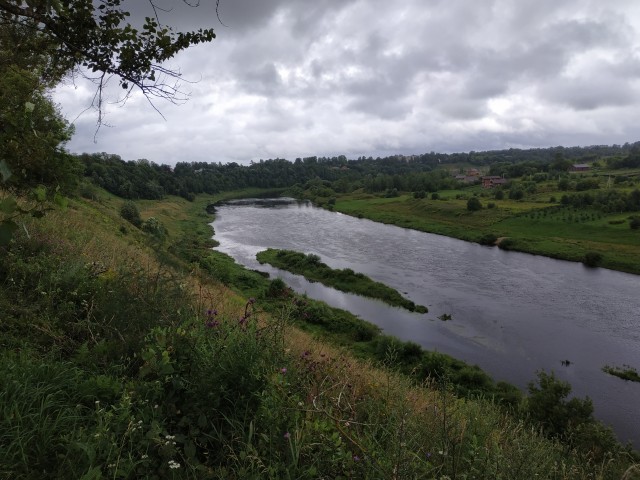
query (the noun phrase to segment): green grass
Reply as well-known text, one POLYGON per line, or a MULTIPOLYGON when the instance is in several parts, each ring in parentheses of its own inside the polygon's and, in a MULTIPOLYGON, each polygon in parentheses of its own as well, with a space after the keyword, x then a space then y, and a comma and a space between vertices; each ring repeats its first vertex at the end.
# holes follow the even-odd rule
POLYGON ((381 300, 390 305, 401 307, 413 312, 427 313, 427 307, 418 305, 402 296, 398 291, 379 282, 374 281, 361 273, 357 273, 350 269, 333 269, 320 261, 320 257, 311 254, 307 256, 303 253, 286 250, 270 249, 257 253, 257 258, 260 263, 268 263, 278 268, 302 275, 308 280, 316 281, 339 290, 381 300))
POLYGON ((635 382, 640 382, 640 376, 635 368, 626 365, 622 367, 613 367, 608 365, 602 368, 603 371, 611 375, 615 376, 624 380, 635 382))
MULTIPOLYGON (((484 235, 491 234, 499 238, 508 237, 513 240, 512 249, 535 254, 574 261, 582 261, 588 252, 597 252, 603 256, 600 266, 633 273, 640 273, 640 232, 629 228, 628 220, 629 214, 606 214, 589 210, 579 211, 540 200, 551 195, 546 192, 525 201, 501 200, 480 197, 484 209, 476 212, 467 212, 465 199, 456 199, 455 195, 470 194, 464 190, 442 192, 443 199, 415 199, 408 194, 393 198, 381 198, 356 194, 339 196, 333 210, 354 216, 367 218, 376 221, 472 241, 479 241, 484 235), (486 208, 490 202, 495 204, 495 208, 486 208), (619 225, 609 222, 623 220, 619 225)), ((551 191, 559 200, 561 192, 551 191)))

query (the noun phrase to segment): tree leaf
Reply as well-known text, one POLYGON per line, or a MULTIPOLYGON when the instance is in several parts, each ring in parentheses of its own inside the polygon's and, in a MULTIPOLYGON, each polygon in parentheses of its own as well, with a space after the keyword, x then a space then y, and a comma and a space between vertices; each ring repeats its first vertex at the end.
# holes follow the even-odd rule
POLYGON ((1 201, 0 202, 0 212, 1 212, 7 215, 11 215, 13 213, 18 209, 16 200, 12 197, 8 197, 1 201))
POLYGON ((12 221, 4 221, 0 223, 0 245, 4 246, 9 244, 14 232, 19 226, 12 221))
POLYGON ((54 203, 59 206, 63 210, 67 208, 68 204, 68 198, 58 193, 57 192, 54 196, 54 203))
POLYGON ((33 193, 35 198, 38 202, 44 202, 46 199, 46 187, 42 186, 39 186, 33 189, 33 193))

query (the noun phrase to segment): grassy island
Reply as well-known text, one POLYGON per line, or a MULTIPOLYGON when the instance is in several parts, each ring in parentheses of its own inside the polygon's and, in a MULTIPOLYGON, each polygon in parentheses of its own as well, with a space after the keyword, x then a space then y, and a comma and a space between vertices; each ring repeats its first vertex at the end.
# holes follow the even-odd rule
POLYGON ((606 373, 620 378, 624 380, 636 382, 640 382, 640 376, 638 372, 635 368, 625 365, 622 367, 618 367, 606 365, 601 369, 606 373))
POLYGON ((276 267, 293 273, 302 275, 310 281, 316 281, 344 292, 353 293, 367 297, 379 299, 390 305, 401 307, 413 312, 427 313, 428 309, 422 305, 418 305, 402 296, 398 291, 379 282, 373 280, 361 273, 357 273, 350 269, 333 269, 320 261, 320 257, 314 254, 307 254, 288 250, 274 249, 268 249, 257 254, 257 258, 260 263, 268 263, 276 267))

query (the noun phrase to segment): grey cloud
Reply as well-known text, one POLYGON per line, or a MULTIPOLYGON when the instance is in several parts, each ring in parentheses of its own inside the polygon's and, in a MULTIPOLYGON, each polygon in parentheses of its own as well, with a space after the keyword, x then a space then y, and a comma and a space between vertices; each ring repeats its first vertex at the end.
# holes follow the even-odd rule
POLYGON ((638 103, 638 92, 623 80, 604 75, 596 75, 590 78, 567 78, 553 84, 540 88, 543 97, 556 104, 566 105, 577 110, 592 110, 598 108, 634 104, 638 103))
MULTIPOLYGON (((81 117, 71 149, 113 151, 127 158, 145 157, 158 162, 182 159, 246 161, 271 156, 288 157, 328 153, 369 154, 402 152, 479 150, 497 148, 634 141, 640 113, 637 108, 640 73, 640 10, 633 2, 584 0, 517 2, 510 0, 478 0, 470 3, 439 0, 407 0, 398 4, 381 0, 318 0, 314 2, 287 0, 220 0, 220 15, 227 28, 217 22, 213 0, 202 0, 200 8, 190 9, 180 0, 159 0, 174 10, 160 14, 162 20, 179 28, 215 27, 218 38, 211 44, 191 49, 170 62, 196 84, 183 83, 184 89, 193 93, 190 102, 180 107, 158 104, 167 121, 163 120, 144 101, 137 99, 122 109, 110 107, 107 121, 116 127, 101 129, 97 145, 92 144, 95 116, 81 117), (492 110, 495 99, 504 108, 492 110)), ((70 119, 86 107, 87 96, 61 93, 70 119)), ((149 3, 132 0, 137 15, 149 15, 149 3)))

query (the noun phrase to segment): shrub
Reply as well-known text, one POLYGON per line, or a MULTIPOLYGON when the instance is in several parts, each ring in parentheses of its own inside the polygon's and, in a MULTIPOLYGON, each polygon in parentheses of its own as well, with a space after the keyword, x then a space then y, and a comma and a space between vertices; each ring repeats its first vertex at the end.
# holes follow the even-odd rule
POLYGON ((166 230, 162 223, 154 217, 150 217, 142 223, 141 228, 144 231, 160 239, 164 238, 166 235, 166 230))
POLYGON ((479 238, 478 243, 485 245, 493 246, 496 242, 498 237, 494 234, 492 233, 489 233, 485 234, 479 238))
POLYGON ((504 238, 504 239, 500 241, 501 242, 497 244, 500 249, 507 250, 512 250, 515 248, 516 242, 514 239, 510 238, 504 238))
POLYGON ((434 200, 438 200, 439 198, 439 194, 436 192, 435 192, 431 194, 431 199, 434 200))
POLYGON ((639 229, 640 227, 640 217, 634 217, 630 220, 629 224, 630 228, 634 230, 639 229))
POLYGON ((509 194, 509 199, 516 200, 520 200, 524 198, 524 192, 521 190, 511 190, 509 194))
POLYGON ((138 228, 142 225, 142 221, 139 210, 137 206, 134 202, 130 201, 126 201, 122 206, 120 210, 120 216, 138 228))
POLYGON ((477 197, 471 197, 467 202, 467 210, 472 211, 477 211, 481 209, 482 209, 482 205, 480 201, 477 197))
POLYGON ((584 264, 589 267, 594 267, 598 266, 601 262, 603 258, 602 254, 598 252, 588 252, 584 255, 583 262, 584 264))

